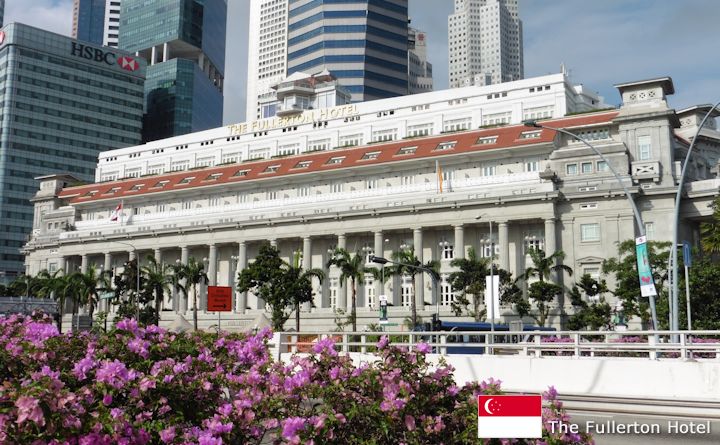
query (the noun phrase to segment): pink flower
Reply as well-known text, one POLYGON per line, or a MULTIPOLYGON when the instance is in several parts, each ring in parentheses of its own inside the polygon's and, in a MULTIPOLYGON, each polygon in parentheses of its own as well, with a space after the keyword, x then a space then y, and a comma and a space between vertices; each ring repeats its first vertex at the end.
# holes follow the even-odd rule
POLYGON ((282 422, 282 437, 288 441, 293 444, 300 444, 299 432, 305 429, 305 419, 298 417, 290 417, 282 422))
POLYGON ((176 435, 175 431, 175 427, 172 427, 172 426, 160 431, 159 435, 161 440, 165 443, 171 443, 174 439, 176 435))
POLYGON ((424 354, 430 353, 432 348, 431 348, 429 344, 423 342, 419 343, 415 346, 416 351, 417 351, 424 354))
POLYGON ((413 416, 409 415, 405 415, 404 420, 405 425, 408 430, 410 431, 414 431, 416 427, 415 419, 413 416))
POLYGON ((110 394, 105 394, 102 400, 102 402, 105 406, 109 406, 112 403, 113 399, 112 395, 110 394))
POLYGON ((335 343, 332 338, 326 338, 319 341, 313 345, 313 352, 317 354, 327 354, 332 357, 339 355, 335 349, 335 343))
POLYGON ((17 424, 21 424, 28 420, 33 422, 40 426, 44 426, 45 424, 44 414, 40 406, 39 400, 33 397, 21 396, 15 403, 15 405, 18 409, 18 416, 16 422, 17 424))
POLYGON ((389 338, 387 335, 383 335, 380 340, 377 344, 377 348, 381 350, 386 348, 388 345, 390 341, 389 342, 389 338))

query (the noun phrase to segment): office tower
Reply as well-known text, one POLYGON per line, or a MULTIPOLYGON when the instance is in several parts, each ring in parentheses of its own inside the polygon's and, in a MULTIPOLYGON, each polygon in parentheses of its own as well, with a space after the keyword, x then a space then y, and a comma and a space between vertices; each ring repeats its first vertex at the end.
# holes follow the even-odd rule
POLYGON ((518 14, 518 0, 455 0, 455 11, 448 19, 449 37, 449 79, 451 88, 472 85, 486 85, 522 79, 524 75, 523 61, 522 24, 518 14))
POLYGON ((84 181, 93 181, 99 151, 135 145, 140 142, 145 64, 130 55, 112 48, 98 46, 14 22, 2 29, 4 39, 0 39, 0 57, 7 62, 0 69, 0 98, 2 121, 0 132, 0 277, 1 281, 9 281, 25 270, 20 249, 33 226, 33 207, 29 200, 37 186, 35 177, 56 173, 68 173, 84 181))
POLYGON ((409 94, 413 94, 433 91, 433 82, 432 65, 427 58, 427 33, 408 26, 408 84, 409 94))
POLYGON ((122 4, 120 26, 119 47, 139 55, 148 62, 145 86, 145 114, 143 120, 143 138, 145 142, 217 127, 222 125, 227 5, 226 0, 166 0, 162 1, 124 0, 122 4))
POLYGON ((118 39, 119 20, 121 0, 74 0, 73 9, 73 14, 72 37, 84 41, 99 45, 116 47, 118 39))
POLYGON ((4 14, 5 0, 0 0, 0 27, 2 27, 4 22, 4 14))
POLYGON ((260 102, 272 102, 275 98, 275 91, 271 87, 286 77, 287 71, 286 59, 287 39, 287 20, 288 0, 251 0, 250 7, 250 24, 248 44, 247 91, 246 120, 252 120, 273 116, 272 112, 267 106, 264 112, 261 108, 260 102))
POLYGON ((299 71, 312 74, 328 69, 352 95, 352 100, 357 102, 404 95, 408 94, 408 0, 345 0, 341 2, 323 0, 310 2, 290 2, 288 15, 287 68, 288 75, 299 71))

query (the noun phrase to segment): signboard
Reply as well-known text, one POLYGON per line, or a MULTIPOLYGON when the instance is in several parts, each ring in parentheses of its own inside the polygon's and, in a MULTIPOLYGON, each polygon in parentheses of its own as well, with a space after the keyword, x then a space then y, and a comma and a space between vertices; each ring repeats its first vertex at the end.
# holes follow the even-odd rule
POLYGON ((116 64, 126 71, 134 72, 140 68, 140 64, 131 56, 118 56, 113 52, 89 46, 76 42, 71 42, 71 55, 100 63, 104 63, 111 66, 116 64))
POLYGON ((683 258, 684 264, 687 268, 692 266, 692 261, 691 246, 689 242, 685 241, 683 243, 683 258))
POLYGON ((636 238, 636 253, 638 273, 640 283, 641 295, 643 297, 657 296, 651 269, 650 268, 647 250, 647 240, 645 236, 636 238))
POLYGON ((388 305, 387 296, 385 295, 380 295, 379 298, 379 305, 380 311, 379 316, 379 320, 381 324, 387 324, 388 320, 387 315, 387 303, 388 305))
POLYGON ((228 312, 232 311, 232 287, 216 286, 208 286, 207 299, 208 297, 207 306, 207 311, 212 312, 228 312))
POLYGON ((486 309, 486 316, 487 320, 490 320, 491 314, 491 298, 491 289, 492 291, 492 304, 494 319, 498 319, 500 310, 499 281, 499 275, 492 275, 492 278, 489 274, 486 278, 486 285, 485 290, 484 301, 486 309), (492 286, 491 283, 491 277, 492 279, 492 286))

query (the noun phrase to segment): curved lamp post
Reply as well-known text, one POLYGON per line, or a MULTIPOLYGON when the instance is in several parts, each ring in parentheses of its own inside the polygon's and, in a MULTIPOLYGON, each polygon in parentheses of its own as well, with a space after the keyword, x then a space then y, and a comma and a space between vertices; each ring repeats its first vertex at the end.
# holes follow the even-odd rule
MULTIPOLYGON (((622 188, 631 206, 639 233, 640 238, 645 236, 645 229, 642 218, 634 200, 629 190, 625 185, 617 172, 605 156, 594 146, 579 136, 571 132, 564 129, 545 125, 533 120, 524 121, 525 126, 540 128, 546 128, 567 135, 589 147, 592 151, 602 159, 613 174, 618 183, 622 188)), ((650 295, 649 300, 653 325, 653 329, 657 330, 657 317, 655 299, 655 295, 650 295)))
POLYGON ((695 135, 690 144, 682 167, 676 194, 673 224, 673 237, 671 250, 672 260, 672 294, 671 296, 673 317, 670 328, 672 330, 679 330, 678 295, 678 260, 677 255, 678 233, 679 217, 681 200, 685 177, 691 154, 699 135, 705 123, 720 105, 718 101, 706 114, 699 125, 695 135))

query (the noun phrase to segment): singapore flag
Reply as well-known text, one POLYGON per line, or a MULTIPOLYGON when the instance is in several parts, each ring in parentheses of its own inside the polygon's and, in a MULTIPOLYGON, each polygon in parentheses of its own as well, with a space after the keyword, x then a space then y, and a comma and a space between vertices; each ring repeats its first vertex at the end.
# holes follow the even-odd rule
POLYGON ((542 401, 540 395, 479 395, 478 400, 478 438, 542 438, 542 401))

